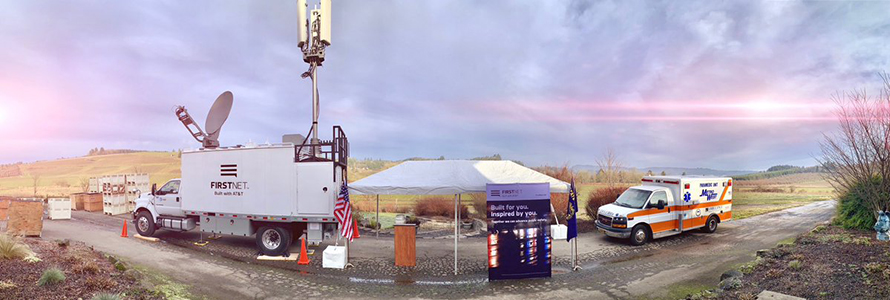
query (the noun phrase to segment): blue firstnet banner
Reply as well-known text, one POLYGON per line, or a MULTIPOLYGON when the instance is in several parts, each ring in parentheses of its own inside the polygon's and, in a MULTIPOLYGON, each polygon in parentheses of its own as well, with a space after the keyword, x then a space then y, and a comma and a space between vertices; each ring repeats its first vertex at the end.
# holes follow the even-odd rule
POLYGON ((515 279, 551 276, 551 239, 549 230, 551 209, 550 204, 550 186, 546 183, 538 184, 488 184, 486 188, 489 231, 488 242, 488 254, 489 280, 515 279))

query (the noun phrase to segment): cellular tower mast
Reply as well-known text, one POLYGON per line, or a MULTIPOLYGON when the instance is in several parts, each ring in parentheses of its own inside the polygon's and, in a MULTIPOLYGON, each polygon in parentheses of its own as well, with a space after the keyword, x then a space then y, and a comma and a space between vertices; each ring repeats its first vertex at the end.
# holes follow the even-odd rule
POLYGON ((298 45, 303 53, 303 61, 309 64, 309 70, 303 73, 300 77, 304 78, 309 77, 312 81, 312 124, 309 135, 312 153, 317 155, 319 150, 315 145, 319 145, 318 134, 319 100, 318 86, 318 77, 317 68, 323 65, 325 58, 325 51, 326 47, 331 45, 331 0, 320 0, 318 5, 311 9, 307 19, 307 13, 308 5, 306 0, 297 0, 299 20, 299 40, 298 45))

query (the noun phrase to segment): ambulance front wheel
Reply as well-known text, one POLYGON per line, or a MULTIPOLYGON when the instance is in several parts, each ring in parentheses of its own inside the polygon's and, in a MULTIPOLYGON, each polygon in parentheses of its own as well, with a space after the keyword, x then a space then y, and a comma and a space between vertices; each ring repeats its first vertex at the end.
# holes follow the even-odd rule
POLYGON ((637 225, 632 229, 630 239, 630 243, 635 246, 639 246, 644 244, 650 239, 650 235, 649 230, 646 226, 642 225, 637 225))
POLYGON ((716 216, 712 215, 708 218, 705 228, 704 226, 702 230, 707 233, 711 233, 716 232, 719 221, 716 216))

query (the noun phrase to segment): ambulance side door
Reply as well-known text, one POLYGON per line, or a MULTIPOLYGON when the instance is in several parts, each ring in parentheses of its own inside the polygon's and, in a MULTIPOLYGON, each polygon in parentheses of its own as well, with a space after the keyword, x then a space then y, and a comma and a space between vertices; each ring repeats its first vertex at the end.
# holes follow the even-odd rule
POLYGON ((656 206, 659 201, 663 201, 665 205, 663 209, 659 209, 658 213, 652 214, 649 216, 649 220, 653 235, 659 235, 659 233, 663 233, 670 232, 677 228, 676 223, 676 207, 674 207, 675 202, 668 189, 662 190, 654 191, 650 197, 649 204, 653 209, 658 209, 656 206))

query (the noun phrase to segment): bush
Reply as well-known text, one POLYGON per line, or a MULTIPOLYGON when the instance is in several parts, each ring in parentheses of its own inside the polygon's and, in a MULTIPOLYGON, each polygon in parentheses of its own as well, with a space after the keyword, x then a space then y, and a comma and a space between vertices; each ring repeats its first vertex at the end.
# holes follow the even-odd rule
POLYGON ((550 193, 551 200, 551 204, 555 212, 556 217, 563 223, 566 219, 566 213, 568 205, 568 194, 550 193))
POLYGON ((109 290, 117 287, 117 283, 111 279, 107 277, 93 276, 94 277, 89 277, 84 281, 85 286, 91 289, 96 290, 109 290))
POLYGON ((94 295, 91 299, 92 300, 121 300, 121 297, 117 294, 103 293, 102 293, 94 295))
POLYGON ((40 278, 37 283, 38 286, 43 286, 49 284, 55 284, 64 281, 66 277, 65 276, 62 271, 57 268, 51 268, 44 271, 44 272, 40 278))
MULTIPOLYGON (((847 229, 856 229, 871 230, 876 222, 875 214, 872 209, 864 199, 866 186, 865 184, 859 183, 850 190, 844 193, 839 199, 839 204, 837 208, 836 218, 834 220, 835 224, 847 229)), ((871 184, 879 184, 879 180, 875 180, 871 184)))
POLYGON ((76 265, 72 266, 71 271, 76 274, 94 274, 99 273, 100 270, 98 264, 92 261, 84 261, 76 265))
POLYGON ((28 246, 20 242, 17 238, 4 234, 0 234, 0 259, 23 259, 33 255, 33 253, 28 246))
POLYGON ((791 260, 793 261, 789 261, 788 266, 792 269, 800 269, 801 267, 801 262, 798 260, 791 260))
POLYGON ((603 187, 605 188, 596 189, 590 193, 587 201, 587 205, 585 209, 589 217, 595 221, 599 207, 613 202, 616 200, 616 196, 624 192, 628 187, 603 187))
MULTIPOLYGON (((415 204, 414 210, 416 215, 421 216, 442 216, 452 218, 454 217, 454 200, 449 198, 435 197, 427 197, 418 200, 415 204)), ((461 216, 465 218, 469 216, 469 211, 466 206, 462 205, 460 209, 461 216)))
MULTIPOLYGON (((750 190, 753 192, 766 193, 782 193, 785 191, 781 188, 777 187, 765 187, 761 185, 758 185, 750 190)), ((793 189, 792 192, 793 194, 793 189)))
POLYGON ((487 219, 487 199, 485 193, 474 193, 470 195, 472 200, 472 205, 475 211, 476 218, 487 219))

